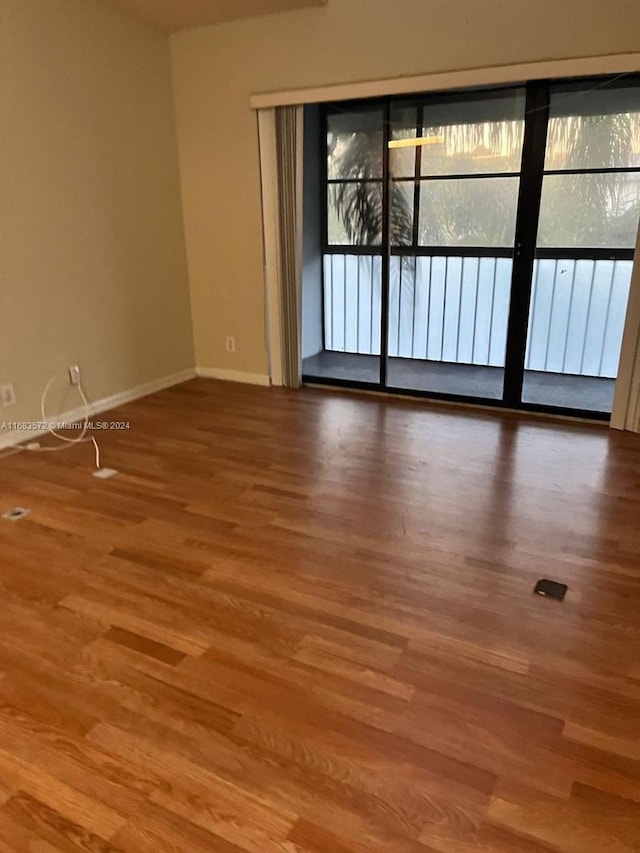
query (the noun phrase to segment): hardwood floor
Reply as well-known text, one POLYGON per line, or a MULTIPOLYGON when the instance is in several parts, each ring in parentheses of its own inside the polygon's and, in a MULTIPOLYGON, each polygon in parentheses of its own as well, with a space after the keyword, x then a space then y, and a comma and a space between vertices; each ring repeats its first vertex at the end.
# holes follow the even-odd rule
POLYGON ((0 512, 17 504, 32 510, 19 522, 0 521, 0 852, 67 851, 313 853, 543 853, 627 853, 640 849, 640 439, 599 427, 554 423, 524 416, 488 414, 313 390, 294 392, 197 380, 123 407, 104 420, 130 421, 131 430, 100 434, 104 463, 121 472, 110 481, 93 479, 90 444, 59 453, 14 455, 0 460, 0 512), (569 584, 564 603, 532 595, 539 576, 569 584))

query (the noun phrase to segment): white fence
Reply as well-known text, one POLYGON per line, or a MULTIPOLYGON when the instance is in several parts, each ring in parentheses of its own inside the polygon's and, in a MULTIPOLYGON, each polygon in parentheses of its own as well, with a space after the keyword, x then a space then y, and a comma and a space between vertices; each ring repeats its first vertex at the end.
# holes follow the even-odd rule
MULTIPOLYGON (((433 257, 391 258, 388 350, 390 356, 490 366, 504 367, 512 265, 511 258, 433 257)), ((632 261, 536 260, 525 369, 616 378, 632 269, 632 261)), ((334 254, 324 256, 325 348, 329 350, 379 355, 381 312, 381 256, 334 254)))

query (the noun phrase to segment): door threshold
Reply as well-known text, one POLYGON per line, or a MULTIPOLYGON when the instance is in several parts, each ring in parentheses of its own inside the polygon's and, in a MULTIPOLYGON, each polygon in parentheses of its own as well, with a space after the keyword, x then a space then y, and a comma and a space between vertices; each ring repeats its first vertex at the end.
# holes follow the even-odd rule
POLYGON ((404 400, 426 404, 434 405, 440 408, 462 409, 487 413, 531 416, 535 418, 553 422, 557 421, 609 428, 609 418, 599 413, 594 413, 590 415, 550 412, 542 410, 513 408, 502 405, 499 400, 495 403, 479 402, 433 397, 411 391, 382 389, 307 379, 303 378, 302 387, 314 390, 329 390, 348 395, 378 397, 397 401, 404 400))

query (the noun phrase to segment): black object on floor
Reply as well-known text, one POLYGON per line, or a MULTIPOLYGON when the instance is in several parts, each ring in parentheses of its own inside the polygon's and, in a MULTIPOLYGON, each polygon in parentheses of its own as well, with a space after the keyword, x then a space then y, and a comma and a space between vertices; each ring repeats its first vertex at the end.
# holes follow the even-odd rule
POLYGON ((535 594, 554 598, 561 601, 564 599, 568 586, 548 579, 540 579, 536 584, 534 590, 535 594))

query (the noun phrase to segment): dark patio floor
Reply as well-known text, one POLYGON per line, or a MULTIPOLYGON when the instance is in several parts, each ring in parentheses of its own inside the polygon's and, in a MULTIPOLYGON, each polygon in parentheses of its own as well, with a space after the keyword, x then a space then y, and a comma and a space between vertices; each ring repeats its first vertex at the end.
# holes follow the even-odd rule
MULTIPOLYGON (((504 372, 502 368, 399 358, 388 358, 387 383, 390 388, 440 393, 488 399, 502 399, 504 372)), ((570 409, 611 413, 615 383, 614 379, 532 371, 525 371, 523 398, 525 402, 570 409)), ((316 378, 375 383, 379 381, 379 357, 366 355, 329 351, 324 351, 303 360, 303 376, 309 380, 316 378)))

